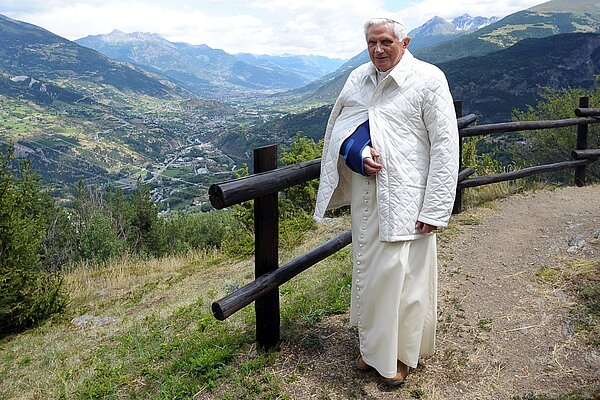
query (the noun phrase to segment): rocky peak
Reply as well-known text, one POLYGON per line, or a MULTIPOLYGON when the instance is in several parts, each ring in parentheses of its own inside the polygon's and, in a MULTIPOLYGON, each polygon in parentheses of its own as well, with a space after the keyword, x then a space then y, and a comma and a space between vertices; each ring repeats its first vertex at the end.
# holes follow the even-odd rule
POLYGON ((472 32, 482 28, 492 23, 496 22, 499 18, 494 16, 490 17, 481 17, 483 16, 472 17, 466 13, 462 15, 453 19, 451 23, 457 31, 464 32, 472 32))

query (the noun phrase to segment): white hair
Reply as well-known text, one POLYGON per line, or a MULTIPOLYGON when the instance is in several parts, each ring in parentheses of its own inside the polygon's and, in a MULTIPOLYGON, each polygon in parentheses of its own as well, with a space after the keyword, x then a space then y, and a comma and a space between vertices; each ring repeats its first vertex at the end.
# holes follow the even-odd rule
POLYGON ((386 24, 392 24, 394 32, 399 40, 403 40, 406 36, 406 29, 403 23, 397 21, 389 18, 372 18, 364 24, 364 30, 365 38, 366 40, 368 31, 371 26, 376 26, 386 24))

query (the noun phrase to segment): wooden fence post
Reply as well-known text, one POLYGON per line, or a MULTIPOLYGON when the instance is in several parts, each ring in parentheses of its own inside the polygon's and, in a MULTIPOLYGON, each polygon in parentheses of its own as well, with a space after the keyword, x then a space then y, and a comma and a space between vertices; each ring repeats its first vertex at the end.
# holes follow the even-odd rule
MULTIPOLYGON (((583 150, 587 149, 588 141, 588 126, 590 126, 587 123, 583 124, 579 124, 577 128, 577 137, 576 150, 583 150)), ((575 167, 575 175, 574 180, 576 185, 580 187, 585 185, 586 171, 586 165, 575 167)), ((589 97, 580 97, 579 102, 579 108, 589 108, 589 97)))
MULTIPOLYGON (((454 214, 458 214, 461 212, 462 204, 462 200, 464 189, 457 187, 455 200, 452 212, 454 214)), ((462 101, 454 101, 454 104, 456 116, 458 118, 462 117, 462 101)), ((459 133, 459 171, 461 171, 463 167, 462 162, 462 149, 463 147, 462 143, 462 139, 459 133)))
MULTIPOLYGON (((270 194, 254 200, 255 249, 255 279, 278 268, 278 193, 270 194)), ((259 346, 263 349, 275 347, 280 339, 280 319, 279 292, 278 288, 255 301, 256 325, 256 339, 259 346)), ((254 173, 269 171, 277 168, 277 144, 254 149, 254 173)))

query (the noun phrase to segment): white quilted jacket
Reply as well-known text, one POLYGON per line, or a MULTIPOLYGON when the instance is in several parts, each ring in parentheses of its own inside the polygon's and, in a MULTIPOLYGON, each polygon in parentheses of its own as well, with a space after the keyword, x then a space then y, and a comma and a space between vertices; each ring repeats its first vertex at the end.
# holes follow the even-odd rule
POLYGON ((439 227, 446 226, 450 217, 455 195, 458 170, 458 128, 452 99, 444 73, 433 65, 415 59, 407 50, 396 67, 376 87, 375 68, 371 62, 360 66, 351 73, 334 106, 328 121, 325 134, 319 187, 314 218, 321 223, 326 210, 349 204, 351 172, 345 165, 339 151, 341 144, 362 122, 369 119, 372 146, 379 151, 383 168, 377 175, 377 202, 379 214, 379 236, 382 241, 411 240, 421 236, 415 229, 416 220, 439 227))

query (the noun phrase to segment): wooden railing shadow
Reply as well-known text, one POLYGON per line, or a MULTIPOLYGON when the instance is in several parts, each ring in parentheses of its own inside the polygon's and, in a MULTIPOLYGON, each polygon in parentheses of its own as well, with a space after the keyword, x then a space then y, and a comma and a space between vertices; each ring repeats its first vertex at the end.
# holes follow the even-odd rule
MULTIPOLYGON (((278 264, 278 191, 318 178, 320 171, 320 159, 277 168, 277 145, 254 149, 254 175, 213 185, 209 189, 210 201, 215 208, 220 209, 254 199, 255 265, 255 280, 213 303, 212 310, 217 319, 224 320, 250 303, 255 302, 256 325, 256 339, 259 346, 264 349, 274 347, 280 340, 279 286, 305 270, 351 243, 351 232, 347 231, 331 239, 314 249, 280 266, 278 264)), ((455 102, 460 139, 460 150, 462 155, 462 138, 469 137, 532 130, 577 126, 577 144, 571 155, 573 159, 551 164, 541 165, 504 173, 473 177, 474 168, 461 166, 458 178, 457 194, 453 214, 461 211, 463 192, 466 188, 513 180, 536 174, 574 168, 574 183, 578 186, 585 186, 586 166, 600 158, 600 149, 587 149, 589 124, 600 123, 600 108, 589 108, 589 97, 582 97, 573 118, 557 120, 508 122, 476 126, 469 126, 477 120, 473 113, 462 117, 462 102, 455 102)))

